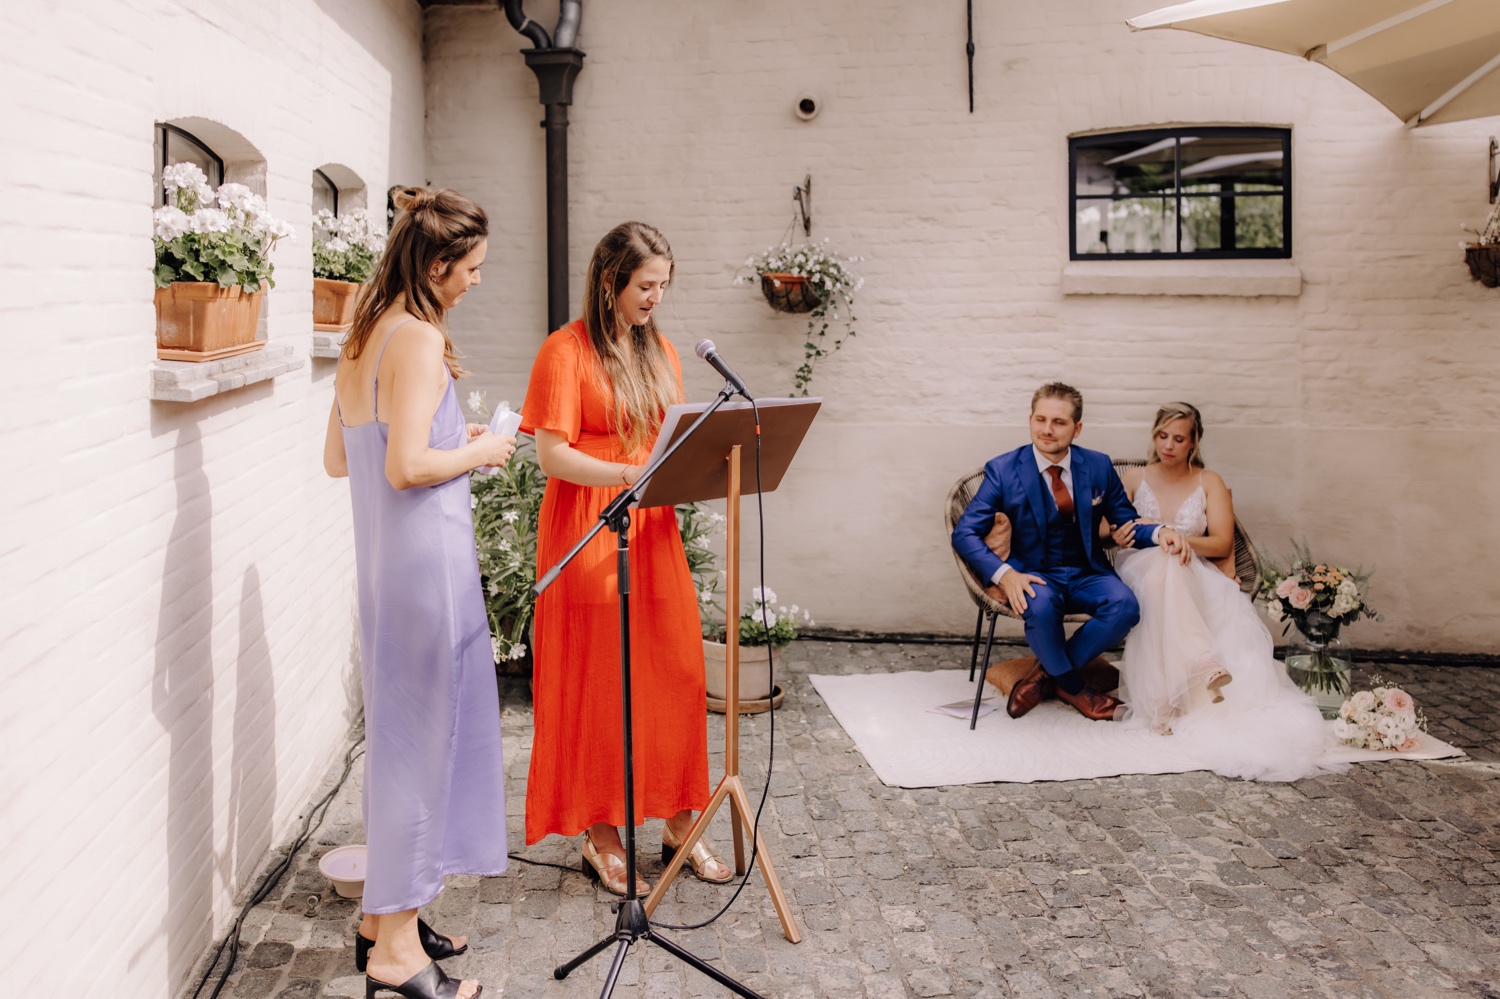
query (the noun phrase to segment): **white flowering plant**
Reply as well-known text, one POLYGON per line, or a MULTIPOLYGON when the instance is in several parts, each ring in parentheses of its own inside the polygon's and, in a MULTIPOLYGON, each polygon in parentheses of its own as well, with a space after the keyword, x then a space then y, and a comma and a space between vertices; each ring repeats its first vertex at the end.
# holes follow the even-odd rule
POLYGON ((690 573, 693 578, 699 606, 702 630, 704 638, 714 638, 722 634, 723 629, 717 620, 723 609, 719 594, 722 576, 718 566, 718 556, 713 547, 713 538, 723 532, 726 518, 702 502, 675 506, 675 513, 690 573))
POLYGON ((318 278, 363 283, 369 280, 386 246, 386 234, 372 219, 367 210, 359 209, 337 216, 323 208, 315 216, 312 225, 314 276, 318 278))
POLYGON ((789 274, 806 278, 819 303, 810 311, 803 362, 794 375, 794 393, 807 396, 816 361, 840 349, 844 340, 855 336, 854 296, 865 282, 851 267, 863 258, 840 255, 828 247, 828 239, 818 243, 811 242, 795 245, 788 241, 768 248, 764 253, 748 257, 735 280, 735 284, 756 283, 765 275, 789 274), (834 338, 830 347, 827 338, 831 321, 842 322, 842 333, 834 338))
POLYGON ((1420 747, 1420 734, 1427 730, 1427 719, 1416 707, 1410 694, 1398 687, 1388 686, 1377 676, 1375 689, 1356 692, 1343 702, 1333 726, 1335 736, 1350 746, 1372 750, 1411 752, 1420 747))
POLYGON ((798 637, 800 627, 811 626, 815 623, 808 611, 794 604, 790 606, 771 606, 777 602, 775 591, 757 586, 753 588, 751 601, 739 620, 739 643, 743 646, 770 646, 781 649, 798 637))
POLYGON ((1461 247, 1472 245, 1487 246, 1500 245, 1500 199, 1497 199, 1488 216, 1482 229, 1477 229, 1461 223, 1460 228, 1474 237, 1472 243, 1460 243, 1461 247))
POLYGON ((215 282, 225 288, 239 285, 252 294, 265 286, 274 287, 270 255, 277 241, 296 238, 291 225, 270 215, 265 200, 241 183, 226 183, 214 190, 200 168, 190 163, 177 163, 163 169, 164 206, 154 211, 155 285, 163 288, 176 281, 215 282))
MULTIPOLYGON (((527 635, 534 611, 535 598, 530 589, 535 583, 537 524, 547 479, 538 465, 532 440, 522 435, 510 460, 494 474, 471 473, 470 482, 474 530, 482 583, 496 663, 502 666, 511 660, 520 664, 528 655, 527 635)), ((478 416, 489 417, 482 391, 470 392, 468 406, 478 416)))

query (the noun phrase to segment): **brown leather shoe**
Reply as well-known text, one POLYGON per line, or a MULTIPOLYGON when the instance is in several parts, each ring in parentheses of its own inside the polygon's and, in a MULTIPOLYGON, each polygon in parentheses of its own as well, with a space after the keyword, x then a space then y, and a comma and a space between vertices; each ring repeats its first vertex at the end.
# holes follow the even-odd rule
POLYGON ((1008 698, 1006 709, 1009 716, 1016 719, 1020 718, 1056 692, 1055 682, 1039 665, 1013 686, 1008 698))
POLYGON ((1123 706, 1123 702, 1112 696, 1101 693, 1086 685, 1078 694, 1070 694, 1059 687, 1056 691, 1056 696, 1076 709, 1087 718, 1094 720, 1115 720, 1123 706))

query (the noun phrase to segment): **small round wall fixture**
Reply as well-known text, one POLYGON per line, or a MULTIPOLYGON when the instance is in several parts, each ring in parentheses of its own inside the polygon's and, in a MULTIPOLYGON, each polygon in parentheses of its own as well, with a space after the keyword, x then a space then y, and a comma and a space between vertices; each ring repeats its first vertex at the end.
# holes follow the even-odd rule
POLYGON ((805 92, 797 97, 794 106, 794 112, 798 118, 804 121, 809 121, 816 117, 821 109, 821 101, 813 94, 805 92))

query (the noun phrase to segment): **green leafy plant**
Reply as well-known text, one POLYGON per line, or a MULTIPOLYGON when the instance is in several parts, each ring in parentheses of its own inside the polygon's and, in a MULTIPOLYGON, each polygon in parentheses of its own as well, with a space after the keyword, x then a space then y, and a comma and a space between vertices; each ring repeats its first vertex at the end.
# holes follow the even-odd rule
POLYGON ((318 278, 363 283, 372 275, 386 244, 386 234, 377 227, 364 209, 358 209, 338 217, 324 208, 316 214, 312 223, 314 276, 318 278))
POLYGON ((863 286, 863 279, 851 269, 851 265, 860 261, 860 257, 841 255, 829 249, 825 238, 821 243, 792 244, 787 240, 759 255, 748 257, 741 272, 736 278, 736 284, 756 282, 765 274, 788 274, 805 277, 820 302, 808 314, 809 318, 803 362, 794 375, 793 393, 806 396, 813 377, 816 361, 840 349, 845 339, 855 336, 854 295, 863 286), (842 322, 842 333, 834 338, 830 347, 827 339, 831 321, 842 322))
POLYGON ((739 643, 743 646, 769 646, 783 648, 798 637, 800 626, 812 626, 814 622, 809 612, 795 605, 771 607, 777 600, 776 594, 768 588, 756 587, 752 591, 752 599, 739 620, 739 643))
POLYGON ((293 227, 269 214, 265 200, 241 183, 226 183, 214 191, 197 165, 179 162, 162 171, 166 204, 154 212, 155 286, 165 287, 176 281, 215 282, 225 288, 239 285, 252 294, 265 286, 274 287, 271 252, 278 240, 295 237, 293 227))
POLYGON ((519 438, 516 451, 506 465, 491 475, 476 471, 470 474, 476 547, 496 661, 519 660, 527 655, 527 635, 534 611, 535 598, 530 589, 535 583, 537 528, 539 512, 547 481, 536 460, 535 449, 529 438, 519 438))

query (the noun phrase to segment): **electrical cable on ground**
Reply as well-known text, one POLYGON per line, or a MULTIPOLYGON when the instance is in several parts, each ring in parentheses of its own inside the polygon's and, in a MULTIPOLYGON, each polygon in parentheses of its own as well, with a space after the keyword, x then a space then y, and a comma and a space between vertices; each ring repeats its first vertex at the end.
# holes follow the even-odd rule
POLYGON ((293 859, 320 826, 334 797, 338 794, 351 772, 354 762, 363 752, 364 739, 361 735, 346 751, 342 773, 331 789, 309 809, 304 818, 301 830, 284 855, 265 876, 260 884, 239 911, 225 939, 221 942, 192 995, 192 999, 198 999, 227 948, 228 955, 217 983, 208 999, 216 999, 224 989, 238 956, 244 920, 253 908, 266 899, 291 867, 293 859))

